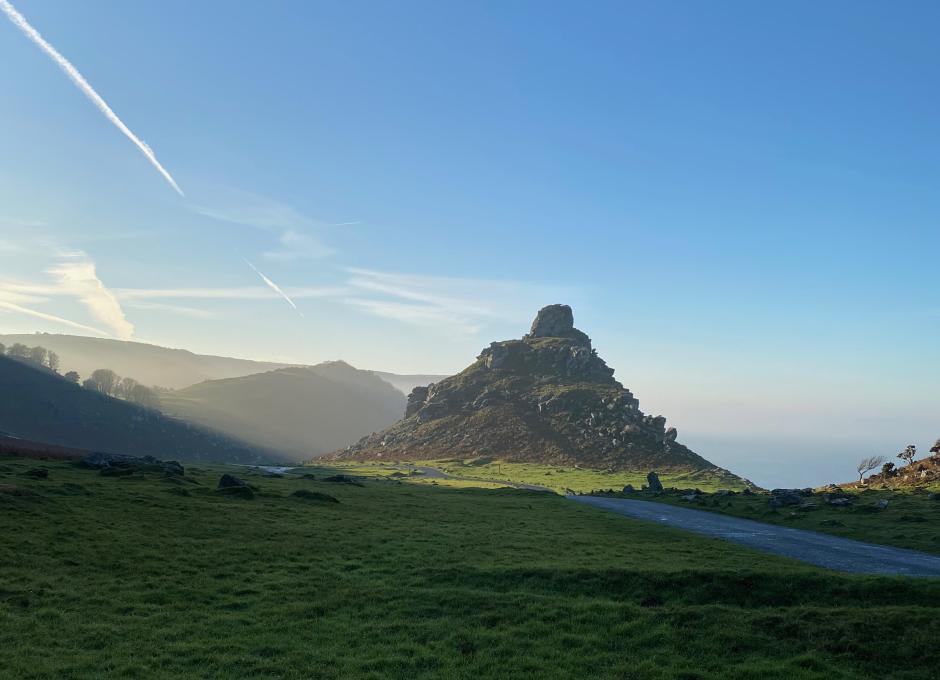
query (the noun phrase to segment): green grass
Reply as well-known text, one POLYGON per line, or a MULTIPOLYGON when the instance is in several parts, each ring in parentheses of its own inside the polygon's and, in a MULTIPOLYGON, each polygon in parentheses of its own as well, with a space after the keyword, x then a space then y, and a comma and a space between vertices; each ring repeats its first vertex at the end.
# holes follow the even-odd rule
POLYGON ((940 580, 858 577, 827 572, 730 544, 628 519, 549 494, 511 490, 459 489, 378 479, 356 486, 287 477, 265 477, 245 469, 201 466, 175 482, 152 474, 107 478, 64 462, 38 462, 0 457, 0 676, 14 678, 519 678, 764 679, 933 678, 940 663, 935 631, 940 609, 940 580), (241 476, 258 488, 252 501, 217 494, 213 487, 223 470, 241 476), (291 495, 301 489, 337 498, 339 504, 291 495), (51 470, 47 480, 28 478, 23 472, 38 464, 51 470))
POLYGON ((849 507, 835 507, 827 504, 820 492, 805 499, 806 507, 784 507, 774 510, 769 507, 769 495, 765 493, 719 497, 712 494, 705 494, 700 501, 689 502, 674 493, 657 496, 642 494, 614 494, 623 497, 654 501, 723 513, 764 522, 823 532, 864 541, 940 554, 940 500, 928 500, 928 490, 873 490, 848 491, 847 495, 855 501, 849 507), (883 499, 888 499, 888 508, 877 510, 874 504, 883 499))
MULTIPOLYGON (((587 492, 598 489, 611 489, 619 491, 629 483, 637 489, 647 484, 646 471, 614 471, 608 472, 577 467, 496 461, 476 460, 450 460, 414 461, 413 464, 437 468, 451 475, 538 485, 563 493, 568 489, 578 492, 587 492)), ((699 488, 703 490, 734 489, 743 489, 744 485, 734 479, 721 478, 710 472, 684 473, 661 472, 659 477, 664 485, 685 488, 699 488)), ((382 475, 400 468, 397 463, 364 462, 347 464, 352 468, 382 475)))

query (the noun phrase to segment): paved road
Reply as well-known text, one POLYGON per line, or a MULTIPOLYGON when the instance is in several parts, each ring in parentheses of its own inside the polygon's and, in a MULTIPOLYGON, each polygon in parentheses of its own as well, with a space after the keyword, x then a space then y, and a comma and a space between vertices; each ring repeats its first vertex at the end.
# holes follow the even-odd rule
POLYGON ((801 560, 821 567, 852 573, 940 577, 940 557, 909 550, 865 543, 822 533, 768 524, 721 514, 647 501, 625 499, 571 495, 569 499, 638 519, 651 521, 734 542, 763 551, 801 560))

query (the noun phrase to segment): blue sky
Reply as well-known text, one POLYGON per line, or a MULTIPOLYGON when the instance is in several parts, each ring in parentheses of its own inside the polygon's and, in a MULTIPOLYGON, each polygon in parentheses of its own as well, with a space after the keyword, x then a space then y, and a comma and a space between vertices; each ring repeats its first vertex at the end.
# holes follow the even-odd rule
POLYGON ((145 158, 10 21, 0 20, 0 303, 0 331, 83 332, 65 321, 123 337, 220 354, 308 362, 342 358, 358 366, 403 372, 455 372, 490 341, 522 335, 539 305, 572 303, 577 321, 646 410, 667 414, 686 442, 712 459, 756 477, 784 461, 787 475, 805 464, 817 481, 849 477, 854 459, 940 436, 940 305, 936 262, 940 243, 940 133, 936 3, 825 2, 401 3, 62 2, 17 0, 15 6, 81 73, 135 134, 146 141, 186 194, 181 198, 145 158), (246 259, 292 298, 296 310, 260 279, 246 259))

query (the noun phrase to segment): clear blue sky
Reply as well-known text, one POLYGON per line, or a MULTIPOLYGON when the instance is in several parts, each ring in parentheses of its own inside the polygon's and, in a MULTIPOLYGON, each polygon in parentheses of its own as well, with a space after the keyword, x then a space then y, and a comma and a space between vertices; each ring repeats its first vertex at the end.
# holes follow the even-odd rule
POLYGON ((915 2, 318 3, 149 2, 16 0, 15 6, 84 76, 131 130, 147 142, 187 195, 182 198, 37 46, 0 14, 0 303, 0 331, 80 332, 69 321, 114 335, 220 354, 310 362, 342 357, 357 366, 404 372, 451 372, 464 367, 489 340, 520 336, 541 304, 564 301, 644 409, 667 415, 684 441, 711 458, 758 478, 776 467, 809 466, 806 482, 850 477, 852 460, 940 437, 940 309, 937 256, 940 251, 940 96, 938 92, 940 4, 915 2), (246 260, 289 295, 297 311, 263 282, 246 260))

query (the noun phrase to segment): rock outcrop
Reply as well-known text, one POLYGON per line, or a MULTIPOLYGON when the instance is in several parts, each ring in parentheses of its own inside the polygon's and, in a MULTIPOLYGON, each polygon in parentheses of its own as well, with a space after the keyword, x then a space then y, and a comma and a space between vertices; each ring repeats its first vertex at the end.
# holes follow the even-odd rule
POLYGON ((566 305, 551 305, 539 311, 528 334, 521 339, 495 342, 481 352, 474 363, 459 374, 411 391, 403 420, 332 456, 347 459, 415 460, 486 457, 507 460, 586 466, 597 469, 628 469, 690 471, 707 470, 733 478, 730 473, 714 466, 678 442, 676 428, 666 428, 666 417, 643 414, 638 399, 613 377, 614 372, 594 350, 589 336, 574 327, 572 309, 566 305))

